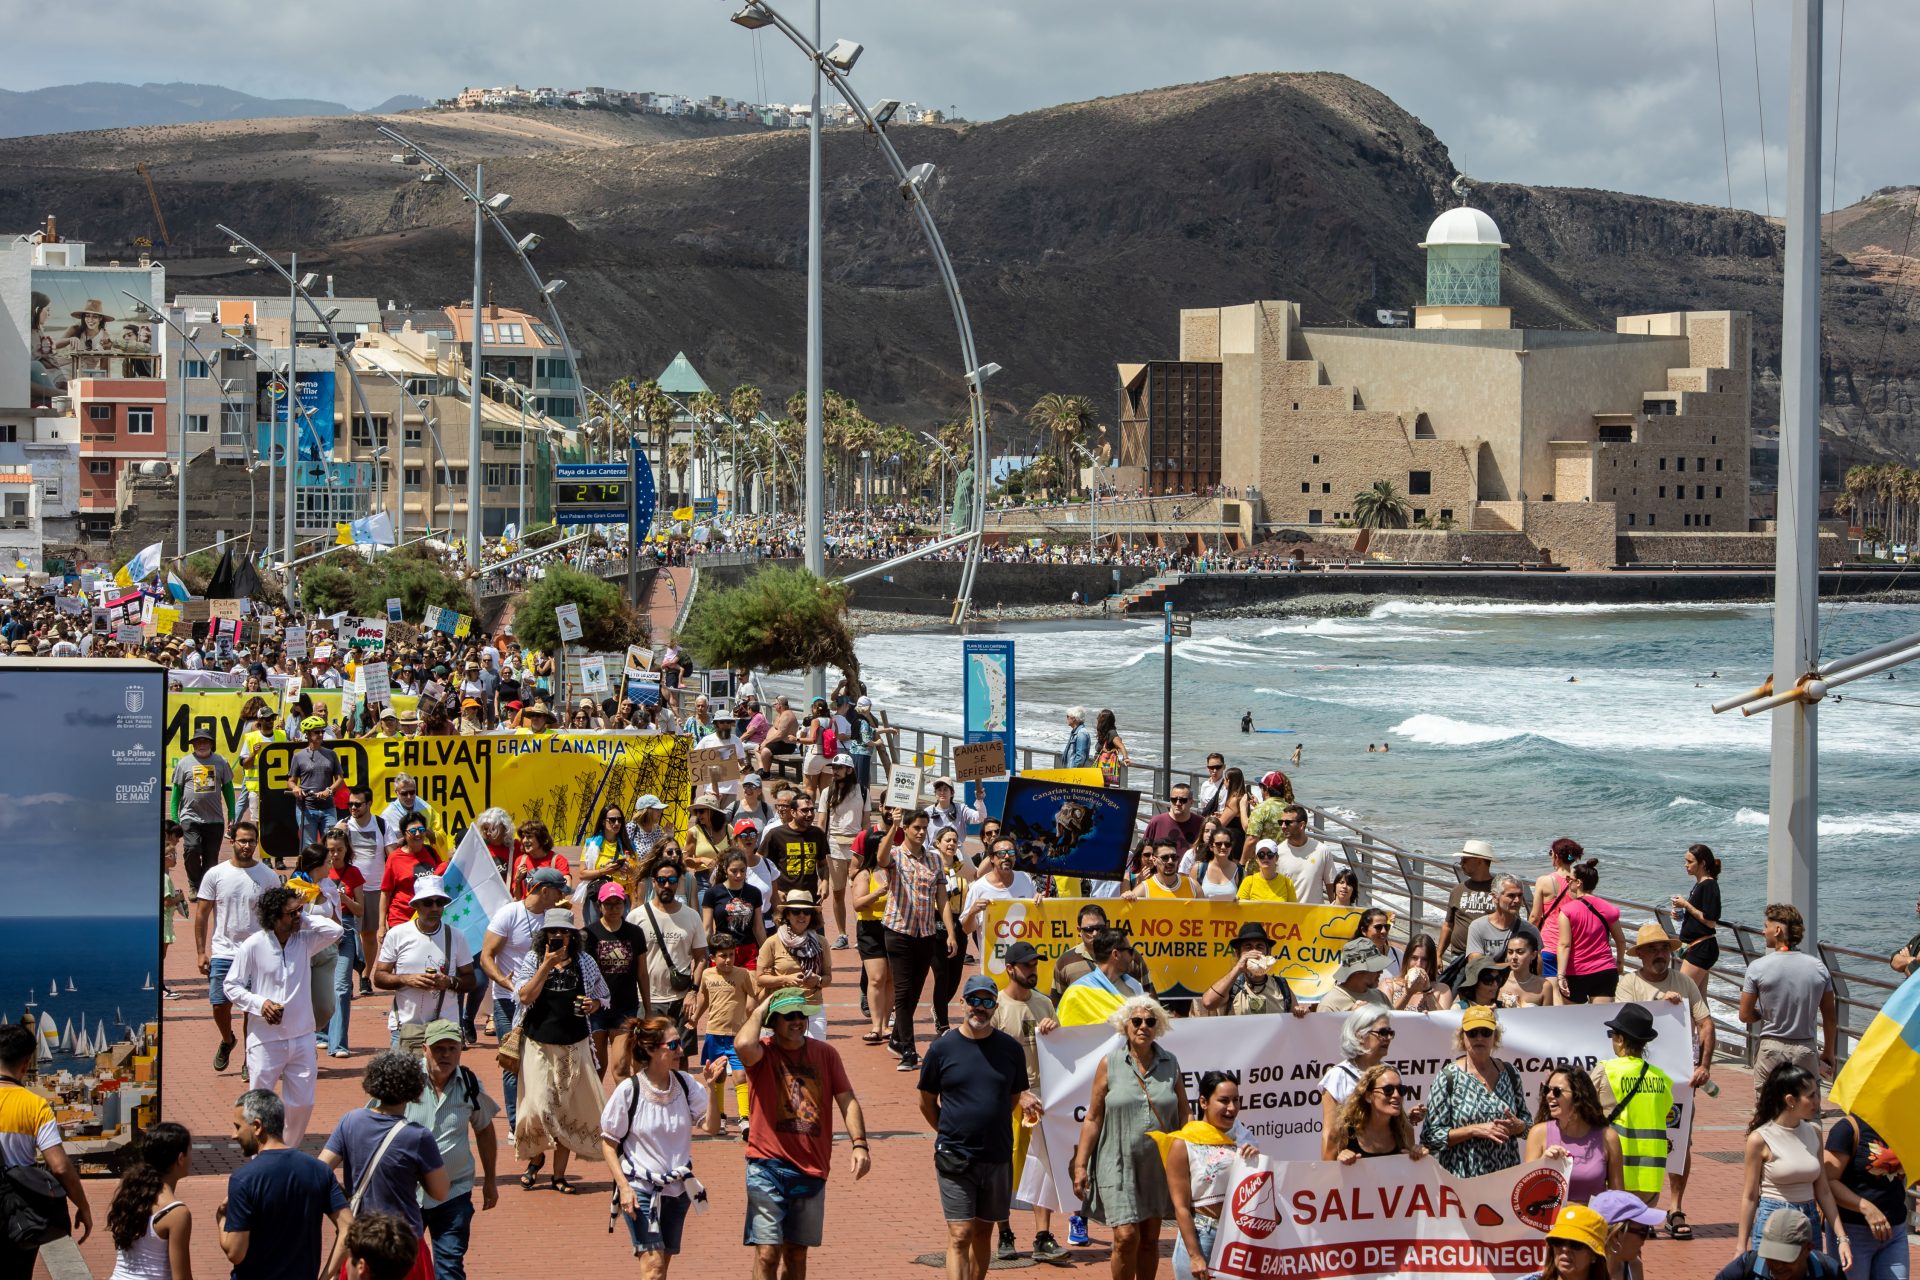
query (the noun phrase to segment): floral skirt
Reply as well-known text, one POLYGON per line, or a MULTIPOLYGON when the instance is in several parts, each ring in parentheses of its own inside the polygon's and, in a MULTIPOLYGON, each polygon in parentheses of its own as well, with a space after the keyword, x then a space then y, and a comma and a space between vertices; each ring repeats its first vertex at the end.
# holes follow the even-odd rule
POLYGON ((530 1160, 558 1145, 589 1159, 600 1156, 600 1119, 605 1097, 587 1040, 565 1045, 545 1044, 529 1039, 523 1040, 513 1143, 519 1159, 530 1160))

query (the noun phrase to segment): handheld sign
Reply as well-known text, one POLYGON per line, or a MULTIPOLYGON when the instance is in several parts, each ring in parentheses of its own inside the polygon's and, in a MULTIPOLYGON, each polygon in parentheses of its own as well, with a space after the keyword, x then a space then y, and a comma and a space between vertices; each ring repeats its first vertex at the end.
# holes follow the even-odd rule
POLYGON ((919 808, 923 775, 923 770, 917 766, 896 765, 891 773, 885 801, 886 806, 910 811, 919 808))
POLYGON ((689 758, 690 772, 694 786, 716 786, 738 780, 741 776, 740 762, 736 750, 729 746, 691 750, 689 758))
POLYGON ((1005 744, 998 740, 955 745, 951 753, 955 780, 964 783, 1003 776, 1007 773, 1005 744))
POLYGON ((601 658, 590 658, 580 660, 579 669, 583 692, 605 694, 609 688, 605 660, 601 658))
POLYGON ((396 623, 403 621, 403 602, 401 597, 388 597, 386 601, 386 614, 388 621, 396 623))
POLYGON ((560 635, 563 642, 575 642, 580 640, 583 635, 578 605, 574 603, 566 603, 556 607, 555 611, 560 635))
POLYGON ((225 620, 239 620, 242 616, 242 607, 244 602, 238 599, 208 599, 207 603, 207 615, 210 619, 225 620))

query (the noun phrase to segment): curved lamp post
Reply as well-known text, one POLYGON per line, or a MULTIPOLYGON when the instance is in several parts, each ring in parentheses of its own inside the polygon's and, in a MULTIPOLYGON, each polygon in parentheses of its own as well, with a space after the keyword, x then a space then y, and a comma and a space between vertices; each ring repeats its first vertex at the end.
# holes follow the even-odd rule
MULTIPOLYGON (((370 367, 395 385, 399 393, 399 452, 397 456, 397 496, 396 541, 405 541, 404 509, 406 490, 404 443, 405 428, 404 419, 406 404, 409 395, 406 385, 398 376, 377 362, 370 362, 370 367)), ((441 472, 445 471, 447 464, 446 452, 437 432, 437 419, 430 413, 431 401, 425 397, 414 398, 414 406, 420 410, 424 428, 439 456, 441 472)), ((430 501, 425 502, 424 526, 431 534, 433 509, 430 501)), ((433 455, 429 453, 427 460, 430 469, 433 455)))
POLYGON ((878 113, 868 109, 847 78, 863 49, 859 44, 841 39, 824 51, 764 0, 748 0, 731 20, 752 31, 771 25, 795 45, 835 88, 876 139, 899 185, 901 197, 911 206, 927 240, 954 315, 974 432, 973 483, 968 531, 954 539, 938 539, 914 551, 846 576, 848 582, 886 571, 893 566, 964 541, 969 546, 951 620, 965 627, 983 543, 987 446, 984 382, 1000 370, 1000 365, 979 362, 968 317, 952 263, 923 195, 934 173, 934 165, 924 163, 908 169, 889 140, 886 129, 897 103, 883 102, 878 113))
MULTIPOLYGON (((184 378, 182 373, 181 414, 176 426, 177 478, 177 499, 176 558, 183 559, 188 553, 186 546, 185 490, 187 461, 185 437, 184 378)), ((138 315, 145 319, 158 321, 177 334, 211 371, 213 363, 195 339, 200 328, 184 329, 162 310, 126 290, 121 290, 122 295, 134 303, 138 315)), ((243 448, 248 454, 249 502, 248 539, 253 536, 257 505, 257 495, 249 442, 243 432, 243 448)), ((235 409, 231 379, 221 379, 219 387, 224 407, 231 411, 235 409)))
MULTIPOLYGON (((333 331, 331 314, 323 311, 308 292, 305 282, 245 237, 224 224, 216 224, 216 230, 231 240, 229 251, 236 253, 244 248, 251 256, 250 260, 269 266, 288 283, 291 293, 304 301, 332 345, 347 373, 353 397, 363 418, 370 421, 370 411, 356 375, 347 348, 333 331)), ((285 492, 284 533, 285 587, 287 604, 294 605, 292 567, 296 520, 294 511, 295 469, 298 454, 297 435, 293 428, 293 404, 297 382, 297 317, 290 297, 288 348, 288 405, 289 440, 285 492)))
MULTIPOLYGON (((501 217, 499 209, 485 201, 474 201, 512 250, 541 298, 548 317, 561 341, 575 385, 574 398, 580 419, 586 418, 586 386, 577 351, 571 341, 554 299, 565 286, 565 280, 544 280, 527 254, 542 241, 535 232, 516 238, 501 217)), ((440 174, 442 178, 469 200, 474 200, 474 191, 459 175, 426 149, 389 127, 380 126, 379 133, 418 156, 440 174)))

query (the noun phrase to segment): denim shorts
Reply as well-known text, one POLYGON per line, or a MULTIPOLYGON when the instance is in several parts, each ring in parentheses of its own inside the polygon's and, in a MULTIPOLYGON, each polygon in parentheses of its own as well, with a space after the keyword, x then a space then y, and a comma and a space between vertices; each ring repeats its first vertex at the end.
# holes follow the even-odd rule
POLYGON ((230 1003, 224 991, 224 980, 232 965, 232 957, 210 959, 208 995, 210 1006, 222 1006, 230 1003))
POLYGON ((818 1247, 822 1241, 826 1183, 779 1159, 755 1158, 746 1161, 747 1212, 743 1236, 744 1245, 818 1247))
POLYGON ((649 1222, 654 1200, 653 1193, 635 1187, 635 1213, 623 1213, 629 1232, 635 1256, 650 1252, 663 1252, 671 1257, 680 1253, 684 1223, 690 1207, 690 1198, 685 1194, 658 1197, 659 1221, 657 1232, 649 1222))

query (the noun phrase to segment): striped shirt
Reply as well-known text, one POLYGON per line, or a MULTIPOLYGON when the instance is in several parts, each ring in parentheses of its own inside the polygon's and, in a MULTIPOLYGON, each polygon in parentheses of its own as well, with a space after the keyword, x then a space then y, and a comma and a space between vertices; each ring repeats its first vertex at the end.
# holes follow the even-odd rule
POLYGON ((915 937, 928 937, 937 933, 941 928, 940 899, 945 887, 945 875, 938 853, 928 844, 917 853, 903 843, 892 850, 893 876, 883 921, 884 928, 915 937))

